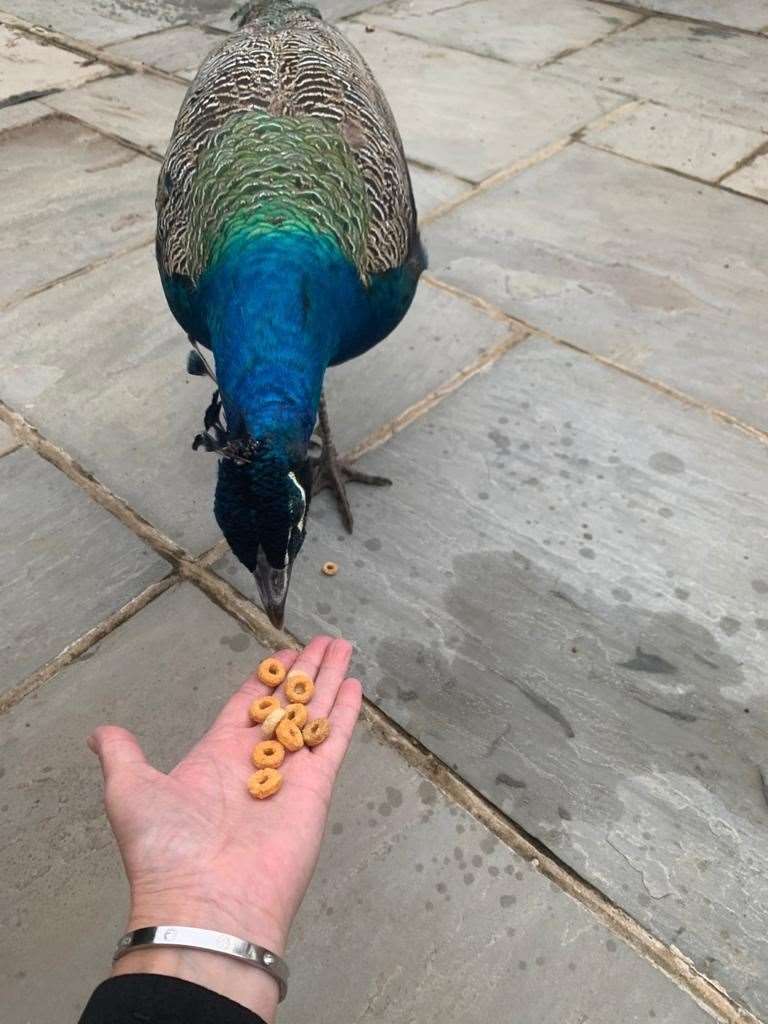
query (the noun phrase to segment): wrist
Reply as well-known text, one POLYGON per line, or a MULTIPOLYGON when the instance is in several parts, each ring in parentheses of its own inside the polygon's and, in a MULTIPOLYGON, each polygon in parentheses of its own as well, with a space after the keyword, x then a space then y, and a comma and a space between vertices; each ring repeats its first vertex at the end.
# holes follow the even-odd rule
MULTIPOLYGON (((113 965, 113 976, 135 973, 161 974, 200 985, 245 1006, 269 1024, 275 1017, 279 994, 277 982, 264 971, 216 952, 174 947, 152 947, 130 951, 113 965)), ((268 913, 246 904, 165 892, 155 897, 134 894, 126 931, 165 924, 185 925, 215 930, 246 939, 283 957, 287 940, 287 927, 268 913)))

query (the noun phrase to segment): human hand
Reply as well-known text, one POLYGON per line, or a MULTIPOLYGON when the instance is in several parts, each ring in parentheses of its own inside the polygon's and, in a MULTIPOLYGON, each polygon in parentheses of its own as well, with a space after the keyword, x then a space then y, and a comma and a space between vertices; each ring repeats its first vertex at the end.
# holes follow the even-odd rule
MULTIPOLYGON (((131 891, 129 930, 162 923, 183 924, 228 932, 283 954, 291 922, 305 893, 315 867, 335 779, 362 705, 360 682, 345 678, 352 648, 345 640, 316 637, 300 654, 287 650, 276 655, 286 667, 301 668, 317 681, 310 709, 311 718, 329 717, 332 734, 320 747, 288 753, 280 770, 285 778, 280 792, 265 801, 255 802, 246 791, 251 752, 261 735, 249 722, 248 707, 255 698, 274 692, 257 680, 255 672, 228 702, 208 732, 167 776, 148 765, 135 736, 117 726, 101 726, 89 738, 89 745, 99 756, 104 774, 106 811, 121 852, 131 891)), ((167 949, 133 951, 115 964, 115 973, 150 972, 187 977, 247 1005, 269 1020, 275 1012, 277 985, 263 973, 214 953, 167 949)))

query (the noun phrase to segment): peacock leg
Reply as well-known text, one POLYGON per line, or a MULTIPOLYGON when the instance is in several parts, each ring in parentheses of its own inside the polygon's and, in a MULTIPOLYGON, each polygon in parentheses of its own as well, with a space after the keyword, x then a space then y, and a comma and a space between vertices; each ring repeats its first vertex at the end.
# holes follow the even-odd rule
POLYGON ((333 490, 345 528, 351 533, 353 528, 353 517, 349 500, 347 495, 346 484, 352 482, 378 486, 390 486, 392 481, 387 478, 362 472, 339 457, 332 439, 328 413, 324 395, 322 393, 318 413, 318 429, 322 443, 315 470, 313 489, 314 494, 328 487, 333 490))

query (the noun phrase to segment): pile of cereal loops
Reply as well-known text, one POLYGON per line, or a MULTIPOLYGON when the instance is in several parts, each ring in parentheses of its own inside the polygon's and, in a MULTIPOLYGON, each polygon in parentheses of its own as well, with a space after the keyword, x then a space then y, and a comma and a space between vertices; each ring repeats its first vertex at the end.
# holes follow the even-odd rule
POLYGON ((253 748, 251 759, 257 770, 248 780, 248 791, 255 799, 264 799, 275 794, 281 787, 283 779, 279 769, 284 760, 286 751, 293 752, 305 747, 316 747, 326 739, 330 732, 330 722, 325 718, 309 719, 307 707, 314 693, 314 682, 308 674, 299 670, 287 671, 278 659, 270 657, 260 663, 257 674, 260 681, 274 690, 273 695, 256 698, 249 707, 249 714, 253 724, 260 725, 264 739, 253 748), (276 691, 283 683, 288 704, 283 707, 276 691))

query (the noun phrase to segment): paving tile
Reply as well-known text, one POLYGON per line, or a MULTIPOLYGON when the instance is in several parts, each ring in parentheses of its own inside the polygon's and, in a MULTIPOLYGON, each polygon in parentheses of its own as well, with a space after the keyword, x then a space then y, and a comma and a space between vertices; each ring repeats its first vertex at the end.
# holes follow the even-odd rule
POLYGON ((17 100, 22 97, 41 93, 54 89, 72 88, 110 73, 110 69, 102 64, 87 61, 83 57, 56 47, 42 44, 4 26, 0 26, 0 101, 17 100))
POLYGON ((768 117, 762 99, 768 86, 768 38, 682 21, 652 18, 593 46, 566 57, 546 69, 548 73, 595 86, 610 88, 627 95, 638 96, 759 131, 768 131, 768 117))
POLYGON ((36 24, 71 35, 80 40, 101 45, 163 28, 178 18, 177 6, 164 0, 87 0, 13 0, 12 4, 7 4, 14 15, 36 24))
MULTIPOLYGON (((288 956, 293 971, 285 1012, 290 1019, 319 1021, 385 1019, 390 1022, 505 1019, 512 1004, 518 1024, 587 1020, 596 1024, 654 1019, 663 1024, 704 1024, 709 1019, 681 991, 456 807, 360 725, 338 785, 318 870, 295 927, 288 956), (333 993, 333 999, 317 999, 317 992, 333 993), (553 976, 569 983, 550 984, 553 976)), ((0 724, 4 769, 4 814, 11 839, 0 854, 6 909, 0 941, 0 976, 7 1002, 6 1024, 76 1017, 92 988, 107 971, 110 938, 118 934, 126 912, 125 884, 102 811, 98 769, 83 740, 100 721, 118 721, 137 731, 151 761, 166 769, 190 746, 263 652, 238 625, 186 584, 154 602, 99 645, 97 653, 62 672, 33 700, 16 707, 0 724), (46 985, 37 983, 31 962, 46 963, 46 985), (76 920, 79 939, 73 947, 70 936, 76 920)))
POLYGON ((585 140, 592 145, 641 161, 670 168, 714 182, 756 149, 768 142, 768 136, 708 118, 650 103, 643 105, 620 120, 604 128, 591 130, 585 133, 585 140))
POLYGON ((222 42, 222 35, 206 31, 200 26, 188 25, 144 36, 108 47, 108 52, 156 67, 170 73, 178 73, 190 79, 194 77, 201 62, 214 47, 222 42))
POLYGON ((466 4, 437 4, 432 0, 394 0, 362 15, 361 20, 367 24, 414 36, 429 42, 521 64, 535 65, 551 59, 566 50, 585 47, 619 28, 634 24, 642 15, 606 5, 585 0, 556 0, 544 6, 537 0, 487 0, 466 4))
POLYGON ((185 92, 185 86, 145 74, 137 74, 111 78, 107 80, 93 83, 78 90, 62 93, 46 98, 45 102, 53 109, 75 117, 101 131, 116 135, 132 143, 151 149, 160 156, 164 153, 185 92))
MULTIPOLYGON (((216 456, 190 450, 212 390, 207 381, 184 373, 188 343, 168 312, 160 289, 152 248, 147 246, 27 301, 3 315, 0 394, 162 530, 195 552, 219 539, 211 508, 216 469, 216 456)), ((339 449, 347 449, 476 359, 482 350, 508 337, 508 328, 444 292, 423 285, 403 326, 373 352, 329 373, 329 404, 339 449)))
POLYGON ((18 447, 18 442, 14 434, 4 423, 0 422, 0 457, 14 450, 18 447))
POLYGON ((0 289, 0 301, 5 301, 120 250, 151 234, 154 228, 153 197, 157 172, 156 163, 82 126, 56 118, 47 118, 7 132, 2 139, 3 159, 0 168, 0 189, 6 198, 0 213, 0 259, 4 267, 0 289))
POLYGON ((663 13, 709 21, 722 25, 754 30, 765 28, 768 24, 768 3, 764 0, 738 0, 737 4, 730 0, 643 0, 643 8, 663 13))
POLYGON ((768 428, 768 371, 760 354, 765 346, 761 326, 767 282, 759 241, 768 229, 768 209, 749 200, 578 144, 471 200, 429 226, 425 233, 433 274, 482 297, 530 323, 662 381, 764 429, 768 428))
POLYGON ((469 190, 472 186, 468 183, 446 174, 412 165, 410 171, 418 214, 422 217, 441 204, 469 190))
POLYGON ((768 201, 768 156, 762 155, 752 162, 733 174, 724 179, 723 184, 739 192, 768 201))
MULTIPOLYGON (((394 479, 387 492, 354 494, 355 535, 346 538, 325 495, 319 496, 290 590, 287 626, 301 638, 319 630, 344 631, 360 652, 356 667, 372 699, 480 791, 659 936, 681 948, 704 971, 762 1016, 768 1008, 764 908, 768 895, 768 857, 764 840, 768 811, 759 769, 766 770, 765 733, 768 721, 764 671, 768 642, 765 446, 625 376, 544 340, 529 340, 361 462, 363 467, 394 479), (327 558, 339 563, 339 574, 329 580, 318 569, 327 558)), ((246 593, 250 584, 229 555, 220 570, 246 593)))
POLYGON ((361 357, 329 371, 326 382, 330 418, 338 449, 345 451, 427 395, 458 372, 473 363, 489 349, 509 339, 524 337, 524 332, 489 318, 473 306, 438 289, 422 284, 404 324, 389 338, 361 357))
POLYGON ((52 115, 50 108, 35 100, 27 100, 27 101, 0 108, 0 132, 30 124, 35 121, 52 115))
POLYGON ((511 66, 457 50, 443 48, 381 30, 368 34, 362 25, 350 24, 344 30, 371 66, 385 92, 397 119, 408 157, 434 168, 476 182, 566 135, 621 103, 620 98, 603 92, 567 84, 550 75, 511 66))
POLYGON ((168 571, 167 565, 64 475, 28 449, 20 449, 0 459, 0 490, 4 496, 3 530, 0 542, 0 692, 4 692, 33 670, 50 660, 63 648, 168 571))

